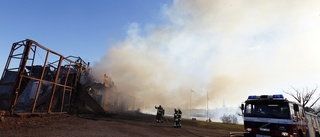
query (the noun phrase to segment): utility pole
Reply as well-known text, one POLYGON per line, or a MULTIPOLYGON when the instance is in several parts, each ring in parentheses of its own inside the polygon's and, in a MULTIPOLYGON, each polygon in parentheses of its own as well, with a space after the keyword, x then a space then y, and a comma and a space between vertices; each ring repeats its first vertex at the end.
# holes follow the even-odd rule
POLYGON ((190 102, 189 115, 191 119, 191 110, 192 98, 192 91, 191 89, 190 98, 190 102))
POLYGON ((191 90, 190 101, 190 109, 191 107, 190 112, 190 116, 191 118, 192 110, 191 112, 192 106, 192 102, 191 104, 192 98, 191 100, 192 96, 192 91, 196 96, 196 92, 193 90, 191 90))
POLYGON ((208 112, 208 89, 207 91, 207 119, 209 123, 208 112))

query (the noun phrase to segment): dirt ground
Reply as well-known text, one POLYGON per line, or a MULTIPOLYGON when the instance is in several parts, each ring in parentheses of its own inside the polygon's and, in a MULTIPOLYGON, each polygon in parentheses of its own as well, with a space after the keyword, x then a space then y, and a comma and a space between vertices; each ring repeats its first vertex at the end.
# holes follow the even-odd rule
POLYGON ((198 137, 203 137, 207 136, 216 137, 224 137, 229 136, 229 132, 238 132, 243 130, 243 126, 240 125, 224 124, 219 123, 189 120, 183 119, 182 122, 182 128, 173 128, 172 119, 171 117, 165 117, 165 121, 162 123, 155 123, 155 115, 149 115, 138 113, 117 114, 98 116, 90 114, 74 115, 69 115, 65 114, 59 115, 37 115, 15 116, 5 117, 4 121, 0 123, 0 136, 6 136, 11 137, 24 136, 44 136, 48 137, 53 136, 55 137, 60 136, 68 136, 87 137, 92 136, 125 137, 134 137, 132 136, 145 137, 181 136, 198 137))

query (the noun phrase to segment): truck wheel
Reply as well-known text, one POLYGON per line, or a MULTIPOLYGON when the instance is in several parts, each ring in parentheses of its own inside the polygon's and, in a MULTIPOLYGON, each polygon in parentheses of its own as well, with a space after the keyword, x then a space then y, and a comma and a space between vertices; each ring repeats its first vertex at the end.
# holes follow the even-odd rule
POLYGON ((304 137, 302 132, 303 131, 299 130, 298 137, 304 137))
POLYGON ((315 137, 320 137, 320 136, 319 132, 315 132, 315 137))

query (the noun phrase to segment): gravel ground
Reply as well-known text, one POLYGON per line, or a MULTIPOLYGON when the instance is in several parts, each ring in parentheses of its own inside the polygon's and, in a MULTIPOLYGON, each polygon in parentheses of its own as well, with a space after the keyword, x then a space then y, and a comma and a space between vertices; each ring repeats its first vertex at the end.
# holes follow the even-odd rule
POLYGON ((229 130, 225 130, 212 126, 200 126, 196 121, 186 120, 182 121, 182 128, 173 128, 171 123, 172 119, 167 116, 164 123, 155 123, 155 116, 136 113, 132 113, 130 114, 121 114, 104 116, 84 115, 69 115, 65 114, 61 115, 31 115, 16 117, 6 117, 4 122, 0 122, 0 136, 16 137, 19 136, 54 137, 75 136, 80 137, 84 136, 86 137, 90 136, 127 137, 131 137, 135 136, 140 137, 147 137, 151 136, 155 137, 172 136, 211 136, 216 137, 225 136, 229 136, 229 132, 233 131, 242 131, 241 126, 237 129, 229 130))

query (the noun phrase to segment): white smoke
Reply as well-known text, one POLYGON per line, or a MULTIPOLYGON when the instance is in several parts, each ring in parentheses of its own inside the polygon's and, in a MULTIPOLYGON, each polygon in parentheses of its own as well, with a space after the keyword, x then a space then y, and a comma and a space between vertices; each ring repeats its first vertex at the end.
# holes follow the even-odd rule
POLYGON ((259 1, 251 0, 241 1, 225 0, 221 1, 203 0, 191 1, 175 0, 172 5, 165 5, 160 13, 166 23, 159 25, 150 23, 144 26, 134 23, 129 26, 127 38, 114 45, 102 59, 94 64, 95 75, 99 78, 105 73, 112 77, 119 91, 144 100, 144 107, 149 108, 160 104, 166 107, 174 107, 189 108, 191 100, 194 106, 205 109, 207 100, 206 93, 208 91, 211 108, 220 107, 224 101, 226 105, 238 106, 250 94, 269 94, 282 93, 283 89, 290 89, 290 86, 314 86, 319 83, 320 77, 320 38, 320 7, 320 1, 303 1, 293 0, 273 1, 265 0, 259 1), (194 90, 196 94, 190 91, 194 90))

